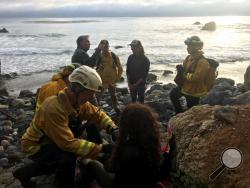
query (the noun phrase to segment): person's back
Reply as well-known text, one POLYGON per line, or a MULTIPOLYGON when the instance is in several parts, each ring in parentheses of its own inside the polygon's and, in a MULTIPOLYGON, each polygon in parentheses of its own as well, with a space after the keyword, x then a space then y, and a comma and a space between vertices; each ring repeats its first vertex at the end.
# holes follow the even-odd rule
POLYGON ((159 172, 158 166, 153 166, 148 163, 147 156, 148 154, 144 153, 144 149, 138 147, 135 143, 131 142, 123 145, 122 146, 117 152, 119 152, 119 163, 114 163, 115 169, 115 177, 113 186, 116 188, 128 188, 126 187, 135 188, 141 187, 146 188, 154 188, 157 181, 157 176, 159 172))

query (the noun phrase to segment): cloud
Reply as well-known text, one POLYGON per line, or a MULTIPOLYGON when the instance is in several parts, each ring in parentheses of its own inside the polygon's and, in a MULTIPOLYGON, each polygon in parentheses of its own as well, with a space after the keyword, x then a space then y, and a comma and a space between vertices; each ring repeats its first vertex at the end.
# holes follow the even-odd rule
POLYGON ((126 0, 128 1, 120 0, 91 0, 93 1, 81 0, 32 0, 29 1, 25 0, 0 0, 0 16, 10 17, 18 17, 22 16, 26 17, 28 16, 33 17, 69 17, 92 16, 195 16, 218 15, 250 15, 249 9, 250 7, 250 1, 242 0, 206 0, 202 1, 198 0, 190 0, 186 1, 182 0, 167 0, 169 1, 161 0, 126 0))

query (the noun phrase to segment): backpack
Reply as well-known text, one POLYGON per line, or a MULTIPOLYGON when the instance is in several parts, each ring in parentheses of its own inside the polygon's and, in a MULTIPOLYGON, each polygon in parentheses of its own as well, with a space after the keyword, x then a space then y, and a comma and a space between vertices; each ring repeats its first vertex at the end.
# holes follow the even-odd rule
MULTIPOLYGON (((117 63, 117 58, 115 54, 116 53, 111 52, 112 60, 113 58, 113 63, 112 67, 115 69, 116 69, 118 62, 117 63)), ((96 70, 98 70, 100 68, 101 64, 101 60, 102 60, 101 56, 100 56, 97 61, 96 64, 96 70)))
MULTIPOLYGON (((218 73, 217 69, 219 65, 219 62, 216 61, 216 60, 204 57, 205 56, 201 56, 201 58, 199 59, 197 60, 196 61, 194 65, 194 70, 195 70, 197 65, 199 61, 202 58, 206 59, 208 62, 210 66, 210 67, 206 74, 205 84, 206 84, 208 91, 213 87, 216 77, 217 79, 218 73)), ((190 56, 190 55, 185 59, 187 60, 190 56)))
POLYGON ((210 66, 210 68, 208 72, 207 71, 207 76, 205 82, 207 86, 208 92, 211 88, 212 89, 213 86, 216 79, 218 75, 218 71, 217 69, 219 65, 219 64, 216 60, 208 58, 205 58, 208 62, 210 66))

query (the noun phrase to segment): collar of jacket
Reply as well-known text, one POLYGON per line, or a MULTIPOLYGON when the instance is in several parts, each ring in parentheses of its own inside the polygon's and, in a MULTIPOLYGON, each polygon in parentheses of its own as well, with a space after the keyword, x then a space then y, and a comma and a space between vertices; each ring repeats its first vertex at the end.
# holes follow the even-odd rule
POLYGON ((58 93, 58 100, 61 105, 62 106, 64 111, 65 111, 67 115, 76 115, 77 113, 76 109, 72 106, 66 93, 67 88, 64 89, 58 93))
POLYGON ((76 48, 82 50, 85 52, 87 52, 87 51, 79 46, 76 48))
POLYGON ((199 59, 203 56, 204 52, 203 51, 200 51, 196 52, 196 53, 191 55, 192 59, 195 60, 199 59))

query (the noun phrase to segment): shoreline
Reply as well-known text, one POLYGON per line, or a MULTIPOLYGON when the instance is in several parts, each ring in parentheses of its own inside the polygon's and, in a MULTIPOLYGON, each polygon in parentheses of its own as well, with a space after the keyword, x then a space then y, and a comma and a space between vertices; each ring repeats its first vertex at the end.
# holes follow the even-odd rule
MULTIPOLYGON (((5 86, 10 94, 15 96, 18 95, 21 90, 30 90, 34 92, 45 83, 49 81, 52 76, 52 75, 56 73, 56 71, 51 71, 45 72, 47 71, 43 71, 41 72, 23 75, 20 75, 14 78, 10 79, 4 80, 5 86)), ((250 65, 250 61, 241 61, 243 62, 238 61, 238 62, 231 64, 233 63, 220 63, 220 65, 218 69, 219 73, 218 78, 227 78, 231 79, 235 81, 235 84, 240 84, 244 82, 244 74, 248 66, 250 65)), ((169 83, 174 83, 174 78, 176 73, 175 68, 175 64, 170 63, 172 64, 165 65, 167 64, 152 64, 151 67, 150 73, 156 75, 157 79, 156 83, 168 84, 169 83), (169 70, 173 72, 173 74, 169 74, 165 76, 164 77, 163 73, 165 70, 169 70)), ((123 65, 124 70, 123 75, 125 79, 125 81, 121 83, 118 83, 117 86, 119 88, 127 87, 126 77, 125 73, 126 69, 123 65)), ((154 85, 154 83, 153 83, 149 85, 154 85)))

